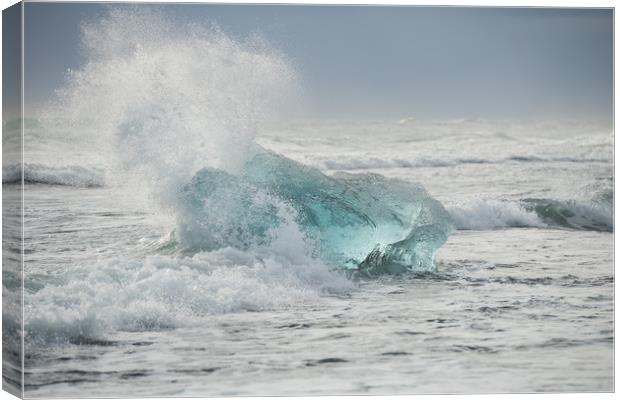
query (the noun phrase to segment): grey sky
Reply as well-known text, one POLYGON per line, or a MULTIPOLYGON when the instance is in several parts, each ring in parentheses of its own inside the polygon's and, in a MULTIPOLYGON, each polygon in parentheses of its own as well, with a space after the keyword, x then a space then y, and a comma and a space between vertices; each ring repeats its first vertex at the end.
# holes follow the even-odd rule
MULTIPOLYGON (((316 6, 198 5, 173 4, 160 7, 171 14, 214 21, 231 36, 244 37, 256 31, 290 58, 303 81, 309 116, 332 118, 399 118, 408 117, 449 118, 472 117, 495 118, 611 118, 613 93, 613 11, 603 9, 480 8, 316 6)), ((83 60, 79 52, 79 22, 105 14, 105 7, 95 4, 27 3, 25 11, 25 91, 26 107, 31 109, 44 102, 62 82, 66 69, 79 67, 83 60)))

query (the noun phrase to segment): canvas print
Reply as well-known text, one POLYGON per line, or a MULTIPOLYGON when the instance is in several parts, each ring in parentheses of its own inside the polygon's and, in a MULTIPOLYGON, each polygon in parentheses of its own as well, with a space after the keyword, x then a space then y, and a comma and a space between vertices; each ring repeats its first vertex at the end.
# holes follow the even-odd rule
POLYGON ((613 9, 563 8, 113 3, 26 2, 3 10, 3 348, 3 389, 27 398, 143 397, 546 392, 609 392, 614 389, 613 150, 613 9))

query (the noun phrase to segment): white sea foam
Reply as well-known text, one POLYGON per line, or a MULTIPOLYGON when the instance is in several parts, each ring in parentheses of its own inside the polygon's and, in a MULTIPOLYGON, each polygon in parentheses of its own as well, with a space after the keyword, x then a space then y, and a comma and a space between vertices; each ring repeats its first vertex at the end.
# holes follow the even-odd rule
POLYGON ((477 200, 468 205, 448 208, 450 214, 457 229, 462 230, 480 230, 495 229, 511 227, 543 227, 547 226, 535 213, 527 210, 520 203, 495 200, 477 200))
POLYGON ((37 345, 53 341, 67 342, 100 337, 111 331, 139 331, 167 329, 208 323, 206 316, 223 313, 265 310, 299 306, 311 302, 316 303, 322 295, 346 294, 354 285, 339 273, 331 271, 324 265, 295 251, 292 258, 287 256, 292 253, 275 249, 244 252, 230 248, 215 251, 198 253, 190 257, 179 257, 163 255, 153 255, 140 260, 115 259, 93 265, 79 266, 69 274, 60 278, 61 284, 50 284, 26 298, 29 308, 25 325, 29 342, 37 345))
POLYGON ((524 199, 520 201, 484 200, 480 199, 464 205, 449 207, 448 211, 456 228, 460 230, 480 230, 497 229, 513 227, 535 227, 564 228, 582 230, 613 231, 613 209, 609 198, 604 196, 602 199, 595 196, 589 199, 571 199, 565 200, 543 199, 524 199))

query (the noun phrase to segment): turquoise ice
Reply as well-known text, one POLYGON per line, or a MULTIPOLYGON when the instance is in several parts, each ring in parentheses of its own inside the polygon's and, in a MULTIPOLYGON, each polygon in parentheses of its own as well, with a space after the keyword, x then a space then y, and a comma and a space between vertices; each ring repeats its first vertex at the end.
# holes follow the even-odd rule
POLYGON ((293 221, 303 234, 314 256, 333 266, 349 269, 356 269, 368 275, 387 273, 394 274, 410 271, 434 271, 434 254, 446 240, 452 228, 449 215, 441 204, 430 196, 420 185, 369 173, 358 174, 338 173, 332 176, 259 147, 245 164, 240 174, 231 174, 215 168, 206 168, 199 171, 182 191, 182 204, 176 236, 182 247, 197 251, 208 251, 230 246, 242 249, 269 244, 281 227, 293 221))

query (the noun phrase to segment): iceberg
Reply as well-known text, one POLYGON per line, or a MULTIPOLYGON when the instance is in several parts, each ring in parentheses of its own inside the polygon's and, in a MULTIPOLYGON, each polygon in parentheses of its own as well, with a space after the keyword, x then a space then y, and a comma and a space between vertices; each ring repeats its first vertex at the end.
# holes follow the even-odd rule
POLYGON ((314 256, 335 267, 358 271, 366 275, 397 274, 409 271, 434 271, 434 254, 446 240, 452 228, 451 219, 441 203, 431 197, 421 185, 370 173, 354 174, 339 172, 330 177, 318 170, 256 146, 240 172, 236 175, 213 167, 199 170, 181 192, 181 203, 175 235, 179 246, 190 251, 210 251, 225 247, 244 249, 269 244, 283 227, 292 223, 296 225, 314 256))

